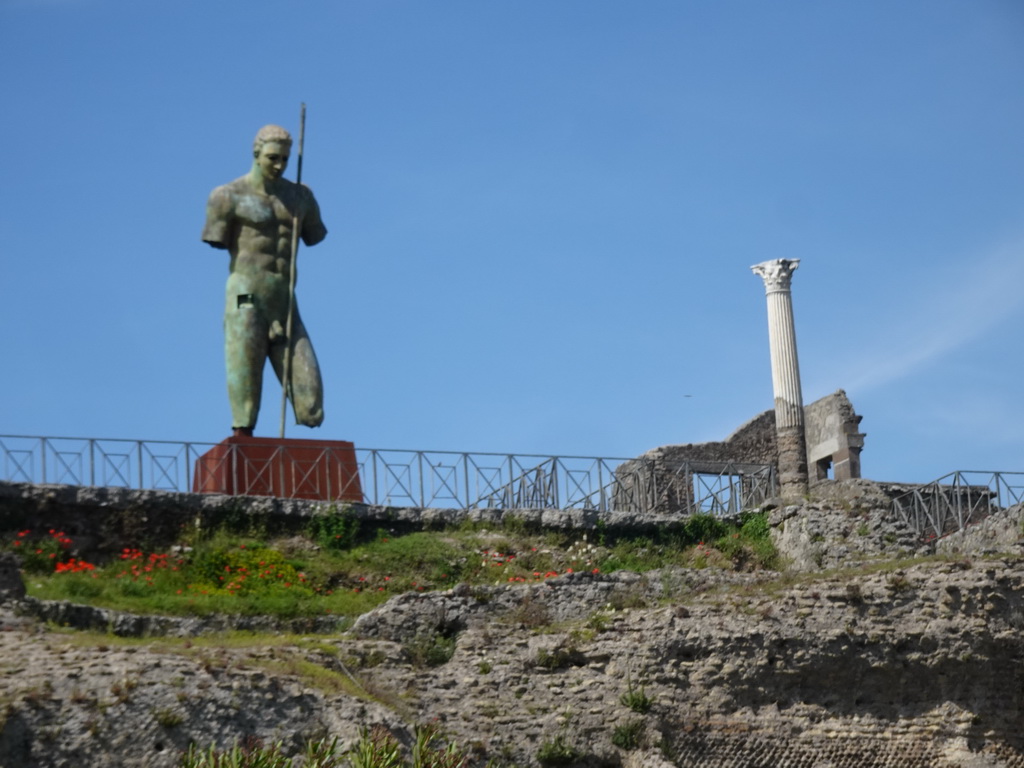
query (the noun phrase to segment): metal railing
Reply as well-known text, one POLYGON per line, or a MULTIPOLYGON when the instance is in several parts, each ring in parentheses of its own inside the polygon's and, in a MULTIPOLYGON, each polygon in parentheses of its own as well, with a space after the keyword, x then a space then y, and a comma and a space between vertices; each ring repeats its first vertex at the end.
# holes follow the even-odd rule
POLYGON ((276 446, 257 460, 243 453, 237 444, 0 435, 1 481, 42 484, 49 483, 89 486, 105 486, 185 492, 203 490, 211 474, 231 472, 234 493, 352 500, 353 493, 365 503, 392 506, 468 508, 581 508, 603 511, 731 514, 757 505, 776 492, 774 468, 767 465, 709 464, 676 466, 666 475, 664 467, 639 459, 356 448, 354 472, 351 456, 329 446, 302 449, 276 446))
POLYGON ((963 530, 993 513, 1024 501, 1024 472, 957 471, 946 475, 930 483, 914 487, 893 499, 893 513, 923 538, 930 540, 963 530))

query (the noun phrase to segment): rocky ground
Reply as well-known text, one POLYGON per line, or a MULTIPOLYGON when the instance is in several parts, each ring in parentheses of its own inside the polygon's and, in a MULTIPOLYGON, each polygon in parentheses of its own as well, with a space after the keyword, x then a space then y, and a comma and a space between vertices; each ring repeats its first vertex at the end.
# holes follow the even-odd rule
POLYGON ((483 763, 526 768, 561 753, 574 765, 855 768, 974 768, 1024 765, 1024 540, 1019 507, 965 536, 943 540, 939 557, 919 548, 915 539, 887 518, 869 486, 863 483, 834 498, 773 510, 774 536, 796 567, 783 574, 734 574, 709 569, 569 576, 538 584, 404 594, 361 618, 348 634, 128 639, 41 623, 25 602, 9 601, 0 613, 0 766, 173 766, 189 742, 231 744, 250 735, 296 748, 304 738, 329 734, 351 743, 363 727, 380 723, 408 742, 412 723, 434 721, 483 763))

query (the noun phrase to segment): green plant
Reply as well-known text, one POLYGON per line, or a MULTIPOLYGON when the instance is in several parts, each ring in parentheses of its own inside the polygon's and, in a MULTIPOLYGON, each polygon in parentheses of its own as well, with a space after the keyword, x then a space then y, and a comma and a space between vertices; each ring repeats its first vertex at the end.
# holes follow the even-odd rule
POLYGON ((714 548, 726 555, 732 562, 734 568, 741 570, 756 568, 774 569, 778 567, 779 555, 771 539, 767 513, 746 512, 741 515, 738 529, 733 528, 714 540, 714 548))
POLYGON ((469 759, 458 746, 452 743, 442 746, 435 746, 435 742, 440 741, 440 731, 435 725, 417 725, 414 730, 414 742, 412 750, 412 768, 464 768, 468 765, 469 759))
POLYGON ((896 573, 891 574, 888 580, 888 588, 894 593, 899 593, 910 590, 912 588, 912 584, 905 574, 901 571, 894 572, 896 573))
POLYGON ((610 608, 621 611, 622 610, 642 608, 647 607, 647 600, 644 594, 643 583, 627 586, 613 591, 609 597, 608 604, 610 608))
POLYGON ((537 666, 549 670, 556 670, 571 666, 581 666, 586 664, 586 657, 572 645, 566 646, 559 645, 552 649, 540 648, 533 663, 537 666))
POLYGON ((541 528, 539 522, 529 520, 518 514, 512 514, 504 513, 501 519, 501 525, 503 529, 511 534, 521 535, 536 534, 540 532, 541 528))
POLYGON ((637 690, 633 684, 631 678, 627 678, 627 690, 620 697, 620 702, 632 711, 642 714, 647 713, 650 709, 653 701, 646 695, 645 690, 642 686, 637 690))
POLYGON ((478 663, 478 670, 480 674, 484 675, 488 674, 492 671, 493 667, 490 661, 485 660, 478 663))
POLYGON ((422 634, 415 637, 403 646, 405 651, 413 665, 419 667, 433 667, 440 666, 448 662, 454 654, 457 640, 453 637, 446 637, 440 634, 422 634))
POLYGON ((307 529, 310 537, 322 547, 331 550, 349 550, 356 544, 360 526, 359 521, 350 508, 344 507, 339 511, 333 504, 325 513, 312 518, 307 529))
POLYGON ((534 599, 528 592, 519 604, 507 614, 510 623, 522 625, 525 629, 538 629, 550 625, 552 620, 550 613, 546 606, 541 602, 534 599))
POLYGON ((255 739, 249 739, 244 743, 225 750, 218 750, 214 744, 204 751, 192 743, 181 759, 180 768, 291 768, 294 762, 282 754, 280 741, 267 747, 255 739))
POLYGON ((857 534, 862 537, 869 535, 870 531, 868 524, 866 522, 862 522, 856 530, 857 534))
POLYGON ((404 764, 398 742, 390 732, 382 726, 377 725, 369 730, 365 729, 361 730, 361 738, 348 755, 352 768, 403 768, 404 764))
POLYGON ((613 732, 611 739, 613 745, 625 750, 633 750, 640 746, 645 729, 645 725, 642 720, 636 719, 616 727, 613 732))
POLYGON ((184 716, 179 712, 171 708, 158 707, 153 709, 153 715, 158 724, 165 728, 172 728, 184 722, 184 716))
POLYGON ((18 554, 21 559, 21 567, 26 573, 37 574, 53 573, 58 565, 62 564, 73 542, 63 532, 50 529, 47 534, 40 536, 33 536, 30 529, 18 531, 9 549, 18 554))
POLYGON ((306 768, 342 768, 342 755, 338 748, 337 737, 325 738, 311 740, 306 743, 303 752, 303 760, 302 765, 306 768))
POLYGON ((605 632, 611 624, 611 618, 605 611, 598 610, 587 619, 586 626, 598 633, 605 632))
POLYGON ((538 749, 536 756, 537 761, 544 766, 556 766, 569 765, 576 761, 580 756, 579 750, 566 742, 563 735, 559 734, 553 739, 542 743, 538 749))

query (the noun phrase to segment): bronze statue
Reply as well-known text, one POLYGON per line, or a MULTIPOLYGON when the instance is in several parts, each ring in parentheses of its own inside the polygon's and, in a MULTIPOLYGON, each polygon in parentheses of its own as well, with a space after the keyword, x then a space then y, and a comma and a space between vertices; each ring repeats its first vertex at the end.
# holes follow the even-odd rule
POLYGON ((327 235, 316 200, 307 186, 281 178, 289 159, 292 142, 290 134, 280 126, 268 125, 258 131, 253 146, 254 163, 248 174, 213 190, 209 198, 202 241, 230 253, 224 322, 227 381, 235 435, 251 436, 259 413, 263 371, 268 356, 291 401, 297 423, 315 428, 323 422, 321 374, 314 351, 295 304, 292 309, 290 360, 286 361, 289 302, 294 300, 290 274, 297 242, 293 243, 293 227, 307 246, 318 244, 327 235))

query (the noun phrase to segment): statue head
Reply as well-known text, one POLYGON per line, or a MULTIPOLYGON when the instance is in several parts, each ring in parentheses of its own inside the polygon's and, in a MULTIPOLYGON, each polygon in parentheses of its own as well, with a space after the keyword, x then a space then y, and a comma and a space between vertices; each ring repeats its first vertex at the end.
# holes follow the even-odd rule
POLYGON ((253 146, 253 156, 257 158, 264 143, 273 142, 286 145, 289 150, 292 144, 292 139, 288 131, 277 125, 266 125, 260 129, 256 135, 253 146))

